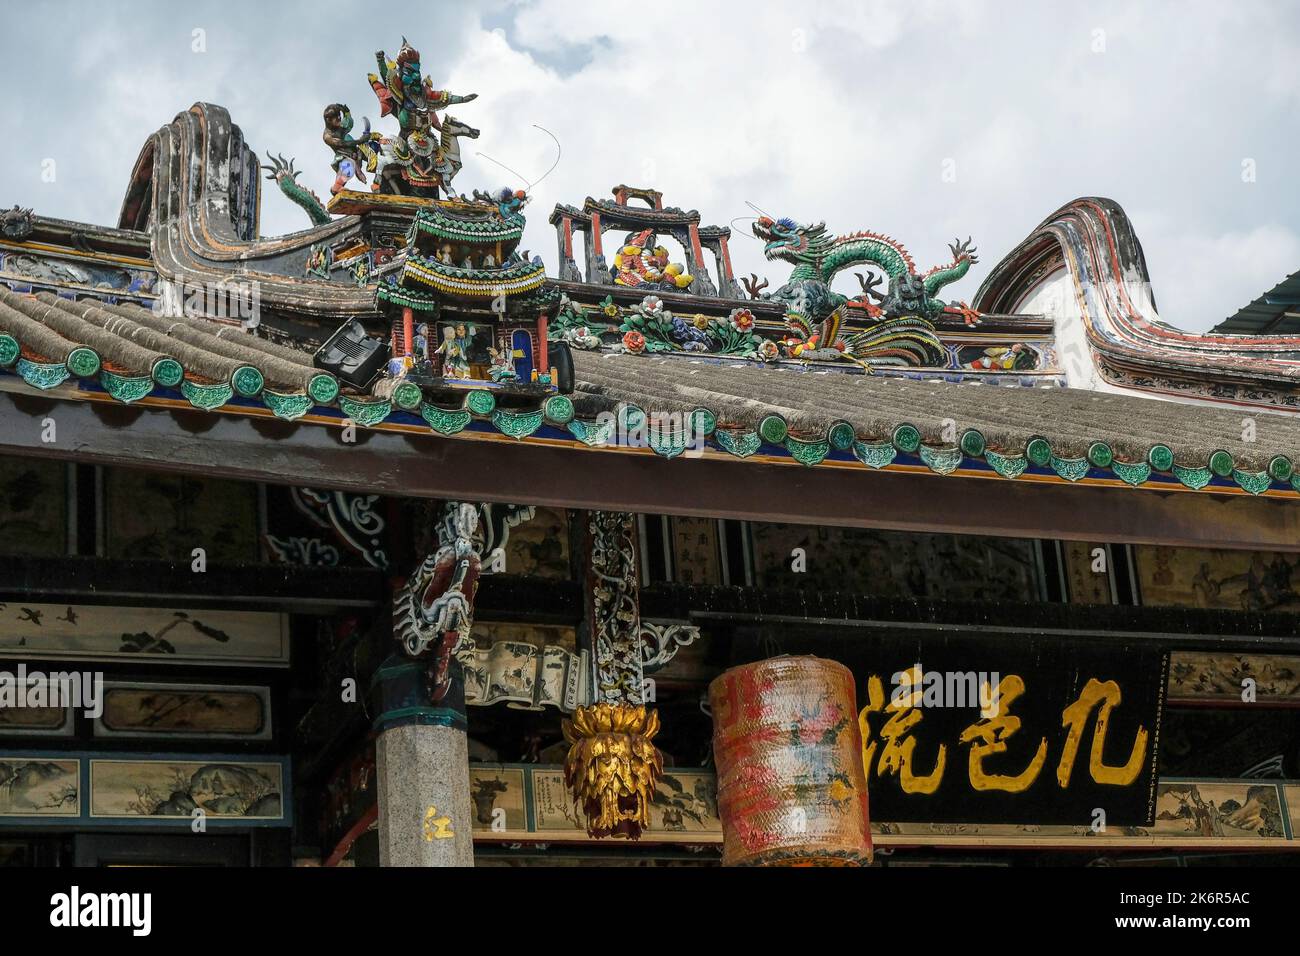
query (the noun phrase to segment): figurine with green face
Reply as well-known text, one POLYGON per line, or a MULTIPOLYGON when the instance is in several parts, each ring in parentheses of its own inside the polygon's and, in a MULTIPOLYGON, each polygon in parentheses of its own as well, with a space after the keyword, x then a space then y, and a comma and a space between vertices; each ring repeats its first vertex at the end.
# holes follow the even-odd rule
POLYGON ((448 91, 434 89, 430 78, 422 76, 420 54, 403 38, 402 46, 395 60, 389 60, 383 51, 376 52, 379 73, 368 76, 381 105, 381 115, 395 115, 398 120, 402 137, 407 137, 413 131, 424 131, 442 128, 436 111, 455 104, 469 102, 477 98, 477 94, 455 94, 448 91))

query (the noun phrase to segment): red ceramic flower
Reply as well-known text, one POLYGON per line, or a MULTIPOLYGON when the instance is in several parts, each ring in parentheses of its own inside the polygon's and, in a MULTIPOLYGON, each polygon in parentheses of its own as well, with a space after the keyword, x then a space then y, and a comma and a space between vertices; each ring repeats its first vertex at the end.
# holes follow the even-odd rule
POLYGON ((729 321, 733 328, 741 332, 750 332, 754 324, 754 317, 750 310, 743 308, 739 308, 732 311, 729 316, 729 321))
POLYGON ((644 351, 646 343, 644 336, 641 332, 630 330, 623 335, 622 342, 625 349, 629 352, 634 354, 638 354, 644 351))

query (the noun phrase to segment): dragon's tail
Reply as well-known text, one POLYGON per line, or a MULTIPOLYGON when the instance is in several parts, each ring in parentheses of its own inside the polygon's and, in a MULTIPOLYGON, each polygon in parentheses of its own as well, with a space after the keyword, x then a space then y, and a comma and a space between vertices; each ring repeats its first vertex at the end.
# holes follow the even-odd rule
POLYGON ((922 277, 924 289, 927 296, 934 298, 940 289, 964 277, 978 260, 975 249, 968 238, 965 242, 956 239, 949 247, 953 257, 950 263, 933 267, 922 277))
POLYGON ((945 365, 946 351, 929 321, 914 315, 885 320, 846 338, 845 353, 854 358, 878 364, 941 367, 945 365))
POLYGON ((267 172, 267 179, 274 180, 284 195, 306 212, 314 226, 332 222, 332 217, 313 191, 297 182, 298 171, 294 168, 293 159, 286 160, 281 156, 268 155, 271 164, 260 167, 267 172))

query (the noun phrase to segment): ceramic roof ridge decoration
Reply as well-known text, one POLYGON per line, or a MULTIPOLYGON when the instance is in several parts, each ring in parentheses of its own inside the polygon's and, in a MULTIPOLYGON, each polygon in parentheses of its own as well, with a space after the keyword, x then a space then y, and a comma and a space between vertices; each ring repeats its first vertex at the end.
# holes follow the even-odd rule
POLYGON ((1236 440, 1222 411, 1209 425, 1204 406, 1300 409, 1300 337, 1184 334, 1159 320, 1139 243, 1123 211, 1110 200, 1086 198, 1064 205, 992 269, 969 306, 937 297, 978 263, 971 239, 954 241, 950 260, 923 272, 901 242, 869 230, 833 237, 822 224, 759 216, 752 227, 768 258, 794 267, 783 284, 733 272, 729 227, 705 225, 698 210, 667 204, 657 188, 619 184, 608 198, 554 206, 558 269, 523 247, 528 190, 514 187, 452 195, 447 108, 475 98, 433 89, 409 43, 397 61, 381 56, 376 88, 382 116, 395 115, 410 161, 385 160, 383 138, 338 102, 323 110, 336 183, 326 204, 300 183, 294 162, 275 153, 263 165, 223 107, 198 102, 148 138, 134 167, 116 229, 60 221, 18 207, 4 212, 0 256, 0 366, 28 387, 147 404, 180 401, 205 410, 324 422, 348 418, 367 427, 427 428, 442 436, 486 428, 523 440, 543 432, 585 447, 606 441, 622 422, 677 415, 678 426, 645 443, 654 454, 684 456, 684 426, 707 423, 704 451, 745 458, 1145 486, 1293 495, 1292 461, 1300 442, 1287 417, 1266 424, 1256 444, 1236 440), (343 322, 356 322, 389 345, 393 359, 382 378, 361 389, 312 366, 311 353, 343 322), (280 237, 260 237, 261 188, 270 181, 308 213, 310 228, 280 237), (260 315, 247 321, 188 303, 188 293, 233 284, 255 287, 260 315), (1101 392, 1159 395, 1170 400, 1089 417, 1085 399, 1101 392), (833 292, 835 276, 859 267, 860 296, 833 292), (993 393, 960 387, 976 383, 1006 386, 993 393))

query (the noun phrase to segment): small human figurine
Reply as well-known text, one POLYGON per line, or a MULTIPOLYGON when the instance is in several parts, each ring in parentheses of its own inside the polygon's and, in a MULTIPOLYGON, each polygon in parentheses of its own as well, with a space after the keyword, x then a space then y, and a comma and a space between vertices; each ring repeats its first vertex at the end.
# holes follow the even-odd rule
POLYGON ((469 343, 464 324, 454 326, 448 325, 443 328, 443 339, 435 351, 441 360, 442 376, 450 378, 466 378, 471 373, 468 358, 468 347, 469 343))
POLYGON ((489 377, 493 382, 512 381, 517 379, 518 375, 512 361, 512 351, 503 338, 499 344, 499 348, 489 347, 488 351, 491 359, 491 365, 489 371, 489 377))
MULTIPOLYGON (((378 155, 372 143, 368 120, 363 119, 364 127, 361 139, 355 139, 351 135, 354 122, 349 109, 345 104, 334 103, 326 107, 323 113, 325 127, 322 136, 323 141, 334 151, 334 158, 331 164, 336 173, 336 179, 330 190, 332 195, 337 195, 346 185, 354 177, 363 183, 367 182, 365 171, 376 171, 378 155)), ((371 188, 378 189, 378 181, 371 188)))
POLYGON ((1016 343, 1010 346, 995 346, 984 349, 982 356, 968 363, 969 368, 979 370, 1011 371, 1034 367, 1034 355, 1021 343, 1016 343))

